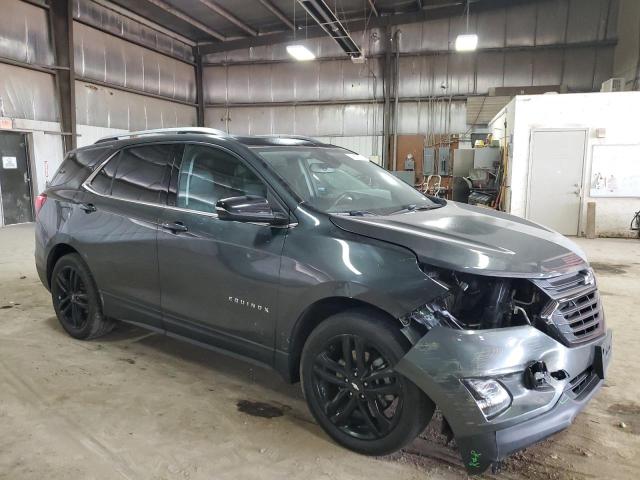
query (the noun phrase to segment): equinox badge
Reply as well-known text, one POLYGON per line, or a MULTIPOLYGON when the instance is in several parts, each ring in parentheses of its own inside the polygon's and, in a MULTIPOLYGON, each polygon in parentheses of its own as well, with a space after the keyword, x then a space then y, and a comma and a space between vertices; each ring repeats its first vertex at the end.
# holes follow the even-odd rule
POLYGON ((237 297, 229 296, 228 301, 232 303, 238 304, 238 305, 253 309, 266 313, 270 313, 269 306, 265 306, 243 299, 237 297))

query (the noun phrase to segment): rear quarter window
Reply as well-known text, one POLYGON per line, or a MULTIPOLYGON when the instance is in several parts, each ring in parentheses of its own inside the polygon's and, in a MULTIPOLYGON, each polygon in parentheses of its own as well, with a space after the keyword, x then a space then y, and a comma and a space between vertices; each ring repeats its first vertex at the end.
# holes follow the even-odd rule
POLYGON ((104 159, 111 149, 107 148, 95 148, 91 149, 69 152, 49 183, 49 187, 65 187, 71 189, 77 189, 89 176, 97 163, 104 159))

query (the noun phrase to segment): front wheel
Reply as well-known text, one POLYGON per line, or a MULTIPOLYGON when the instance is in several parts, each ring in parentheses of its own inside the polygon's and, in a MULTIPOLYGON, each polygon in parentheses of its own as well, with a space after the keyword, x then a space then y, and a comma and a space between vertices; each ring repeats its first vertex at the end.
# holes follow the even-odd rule
POLYGON ((355 310, 335 315, 320 324, 310 335, 303 350, 301 362, 301 379, 303 391, 311 412, 323 429, 338 443, 356 452, 371 455, 384 455, 392 453, 407 445, 427 426, 436 408, 432 401, 411 381, 394 371, 394 367, 410 346, 399 330, 387 324, 386 320, 364 310, 355 310))

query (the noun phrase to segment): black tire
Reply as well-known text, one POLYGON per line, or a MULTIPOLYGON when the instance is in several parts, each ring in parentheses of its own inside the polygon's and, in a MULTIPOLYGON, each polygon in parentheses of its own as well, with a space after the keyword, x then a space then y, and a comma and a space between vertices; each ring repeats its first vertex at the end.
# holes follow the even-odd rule
POLYGON ((61 325, 68 334, 76 339, 87 340, 99 337, 111 331, 114 326, 114 321, 105 318, 102 312, 102 306, 100 296, 94 280, 86 264, 78 254, 69 254, 60 258, 54 266, 51 277, 51 292, 54 309, 61 325))
POLYGON ((310 334, 303 349, 300 369, 302 389, 312 414, 328 435, 341 445, 358 453, 377 456, 390 454, 404 447, 425 429, 433 415, 436 406, 414 383, 392 370, 394 366, 410 348, 408 340, 382 316, 364 309, 354 309, 333 316, 324 321, 310 334))

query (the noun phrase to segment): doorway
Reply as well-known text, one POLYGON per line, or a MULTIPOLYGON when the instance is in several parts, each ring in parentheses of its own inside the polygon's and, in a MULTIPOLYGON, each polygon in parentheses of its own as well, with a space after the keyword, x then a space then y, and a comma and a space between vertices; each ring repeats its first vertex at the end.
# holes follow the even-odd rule
POLYGON ((27 148, 27 138, 25 133, 1 131, 0 136, 0 226, 30 222, 34 220, 30 166, 27 148))
POLYGON ((579 235, 581 206, 583 193, 583 174, 587 131, 583 129, 555 129, 551 130, 534 130, 531 135, 528 193, 526 218, 540 224, 548 227, 564 235, 579 235))

